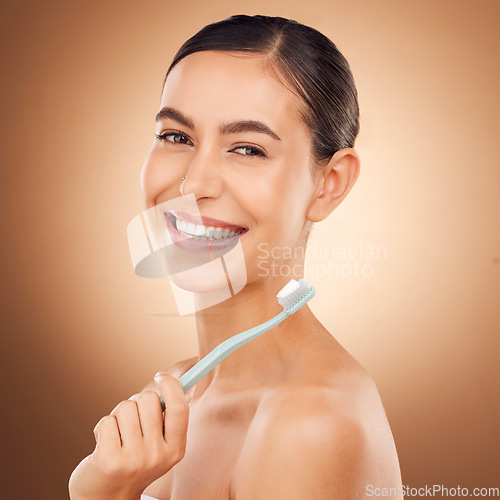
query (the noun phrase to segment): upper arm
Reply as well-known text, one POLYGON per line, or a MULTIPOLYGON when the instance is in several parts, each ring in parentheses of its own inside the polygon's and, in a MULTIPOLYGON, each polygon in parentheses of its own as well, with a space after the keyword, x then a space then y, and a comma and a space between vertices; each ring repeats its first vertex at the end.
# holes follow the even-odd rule
POLYGON ((320 498, 325 499, 366 498, 366 489, 370 475, 366 455, 367 442, 364 430, 359 423, 329 411, 317 414, 309 412, 305 413, 300 412, 277 419, 265 425, 259 433, 260 437, 245 445, 234 483, 235 500, 248 500, 258 498, 263 500, 320 498))

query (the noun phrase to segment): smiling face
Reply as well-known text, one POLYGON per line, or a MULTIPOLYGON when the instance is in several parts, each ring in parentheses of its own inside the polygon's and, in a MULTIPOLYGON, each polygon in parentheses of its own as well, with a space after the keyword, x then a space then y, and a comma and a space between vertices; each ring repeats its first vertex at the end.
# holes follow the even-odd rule
POLYGON ((194 194, 201 215, 216 220, 195 221, 191 227, 188 215, 178 214, 179 219, 172 221, 182 233, 203 236, 202 231, 207 230, 214 239, 220 241, 225 237, 239 238, 243 248, 248 283, 262 278, 262 243, 268 251, 276 248, 273 259, 279 266, 286 262, 282 249, 304 246, 310 223, 306 219, 307 210, 314 196, 316 187, 312 174, 311 135, 299 114, 300 100, 273 77, 258 54, 245 55, 228 52, 204 51, 189 55, 174 66, 166 81, 161 101, 154 142, 141 172, 141 191, 146 209, 178 197, 182 194, 194 194))

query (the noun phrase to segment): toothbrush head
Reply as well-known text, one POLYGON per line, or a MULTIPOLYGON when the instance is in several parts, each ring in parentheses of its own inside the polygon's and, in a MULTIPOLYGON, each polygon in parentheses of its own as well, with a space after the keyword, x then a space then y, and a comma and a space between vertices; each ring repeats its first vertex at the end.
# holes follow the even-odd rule
POLYGON ((277 299, 279 303, 283 308, 285 313, 289 315, 295 312, 314 296, 317 291, 303 279, 297 280, 292 279, 281 289, 277 295, 277 299))

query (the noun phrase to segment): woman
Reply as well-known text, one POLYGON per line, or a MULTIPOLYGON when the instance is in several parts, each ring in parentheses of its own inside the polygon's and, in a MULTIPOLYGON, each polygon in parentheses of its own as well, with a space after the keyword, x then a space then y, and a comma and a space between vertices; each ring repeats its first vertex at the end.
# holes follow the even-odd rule
POLYGON ((139 393, 122 402, 96 425, 96 450, 75 469, 70 480, 71 499, 137 498, 178 499, 360 499, 382 487, 398 498, 401 478, 395 445, 375 383, 363 368, 349 355, 313 315, 307 305, 278 326, 233 353, 184 395, 178 378, 222 341, 273 317, 280 309, 275 295, 291 277, 301 278, 304 264, 303 251, 312 223, 324 220, 348 194, 359 174, 359 157, 353 148, 358 129, 357 91, 347 62, 330 40, 312 28, 278 17, 237 15, 205 27, 182 46, 166 74, 157 121, 157 134, 141 174, 141 189, 146 209, 188 193, 195 196, 201 215, 214 219, 211 225, 235 228, 245 256, 247 283, 244 289, 228 300, 196 313, 199 349, 197 357, 177 363, 139 393), (159 394, 163 396, 167 408, 163 422, 159 394), (284 276, 274 270, 294 269, 294 276, 284 276), (263 258, 262 244, 272 250, 263 258))

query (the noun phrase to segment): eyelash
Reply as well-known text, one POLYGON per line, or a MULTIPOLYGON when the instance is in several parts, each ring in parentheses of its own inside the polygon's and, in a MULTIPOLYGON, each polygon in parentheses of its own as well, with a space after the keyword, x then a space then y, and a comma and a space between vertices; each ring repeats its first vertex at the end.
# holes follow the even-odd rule
MULTIPOLYGON (((254 154, 244 154, 236 153, 243 156, 252 157, 257 157, 266 158, 266 154, 260 149, 254 146, 248 145, 241 145, 231 150, 231 152, 238 149, 251 149, 257 152, 254 154)), ((181 143, 173 141, 168 141, 167 137, 172 136, 181 136, 185 138, 189 138, 184 133, 178 132, 170 132, 166 133, 160 134, 155 134, 155 137, 161 142, 165 141, 170 142, 174 144, 185 144, 181 142, 181 143)))

